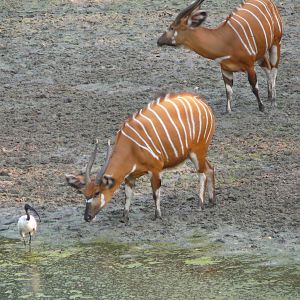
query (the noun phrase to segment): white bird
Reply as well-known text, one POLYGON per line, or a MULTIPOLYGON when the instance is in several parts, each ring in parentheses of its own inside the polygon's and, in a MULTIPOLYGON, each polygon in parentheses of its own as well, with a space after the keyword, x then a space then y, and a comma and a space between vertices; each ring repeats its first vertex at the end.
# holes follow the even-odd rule
POLYGON ((18 226, 19 232, 23 240, 25 246, 26 244, 25 238, 28 234, 29 236, 29 244, 31 244, 31 239, 33 234, 36 232, 37 228, 37 223, 34 217, 29 214, 28 210, 30 210, 34 211, 39 218, 39 219, 41 222, 40 217, 39 215, 34 208, 27 204, 26 203, 24 207, 26 214, 26 215, 21 216, 18 221, 18 226))

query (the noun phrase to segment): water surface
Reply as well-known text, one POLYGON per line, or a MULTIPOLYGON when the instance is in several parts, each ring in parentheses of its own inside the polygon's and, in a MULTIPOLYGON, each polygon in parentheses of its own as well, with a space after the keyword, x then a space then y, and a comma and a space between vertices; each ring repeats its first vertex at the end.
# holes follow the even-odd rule
POLYGON ((252 254, 234 255, 219 255, 222 251, 222 244, 209 242, 203 238, 194 240, 193 247, 178 246, 174 243, 170 244, 119 244, 108 241, 100 240, 89 243, 81 243, 61 247, 52 245, 34 243, 30 251, 17 240, 1 238, 0 255, 0 299, 26 299, 30 298, 53 299, 230 299, 295 299, 300 297, 300 283, 299 268, 293 259, 282 256, 276 256, 252 254))

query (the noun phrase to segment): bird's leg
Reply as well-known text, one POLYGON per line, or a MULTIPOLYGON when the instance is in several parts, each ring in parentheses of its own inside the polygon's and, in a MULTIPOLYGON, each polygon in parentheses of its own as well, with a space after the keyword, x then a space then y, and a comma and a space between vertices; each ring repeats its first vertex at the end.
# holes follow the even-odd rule
POLYGON ((30 238, 29 239, 29 245, 31 245, 31 239, 32 237, 30 232, 29 234, 30 238))
POLYGON ((23 241, 25 248, 26 246, 26 244, 25 237, 23 237, 23 241))

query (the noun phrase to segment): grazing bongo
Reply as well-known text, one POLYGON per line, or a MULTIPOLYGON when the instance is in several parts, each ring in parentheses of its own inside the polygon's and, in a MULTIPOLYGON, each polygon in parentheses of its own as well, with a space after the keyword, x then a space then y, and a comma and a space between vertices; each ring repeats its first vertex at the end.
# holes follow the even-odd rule
POLYGON ((144 108, 123 123, 115 138, 115 143, 112 148, 108 145, 105 163, 96 176, 91 177, 90 173, 97 151, 97 143, 88 163, 85 175, 66 175, 66 179, 69 185, 76 188, 82 192, 86 198, 86 206, 84 217, 85 221, 91 221, 99 211, 109 203, 114 193, 121 183, 125 180, 125 193, 126 197, 124 213, 125 222, 127 222, 131 200, 136 179, 145 174, 151 174, 151 183, 155 205, 155 218, 161 218, 160 199, 160 189, 161 183, 160 174, 162 170, 174 167, 188 158, 192 161, 199 174, 200 182, 200 196, 199 205, 203 209, 204 201, 204 193, 207 185, 210 202, 215 203, 214 169, 206 159, 206 155, 214 132, 214 116, 210 107, 196 95, 189 93, 178 93, 176 94, 168 94, 150 103, 144 108))
POLYGON ((244 2, 233 12, 218 27, 211 29, 200 27, 207 15, 205 11, 200 10, 200 5, 205 0, 200 0, 193 3, 179 14, 169 28, 158 40, 158 45, 178 46, 183 45, 204 57, 214 60, 220 64, 222 74, 226 89, 227 101, 226 111, 231 113, 231 104, 233 92, 232 88, 233 84, 233 72, 247 72, 249 82, 256 97, 258 102, 259 110, 264 112, 264 106, 259 96, 257 79, 253 64, 258 63, 265 73, 267 77, 268 85, 268 98, 275 107, 276 92, 275 87, 278 67, 280 60, 280 51, 282 32, 283 28, 282 19, 276 6, 272 0, 248 0, 244 2))

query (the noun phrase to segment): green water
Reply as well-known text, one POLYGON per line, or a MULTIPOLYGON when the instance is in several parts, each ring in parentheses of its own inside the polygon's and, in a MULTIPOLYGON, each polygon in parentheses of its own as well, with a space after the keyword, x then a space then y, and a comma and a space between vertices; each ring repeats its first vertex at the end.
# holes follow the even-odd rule
POLYGON ((19 241, 0 238, 0 299, 126 299, 300 299, 300 282, 299 267, 293 260, 254 254, 248 255, 233 255, 219 256, 221 245, 198 241, 194 243, 194 247, 182 248, 175 244, 157 244, 127 245, 101 241, 73 246, 58 247, 34 243, 31 250, 25 249, 19 241))

